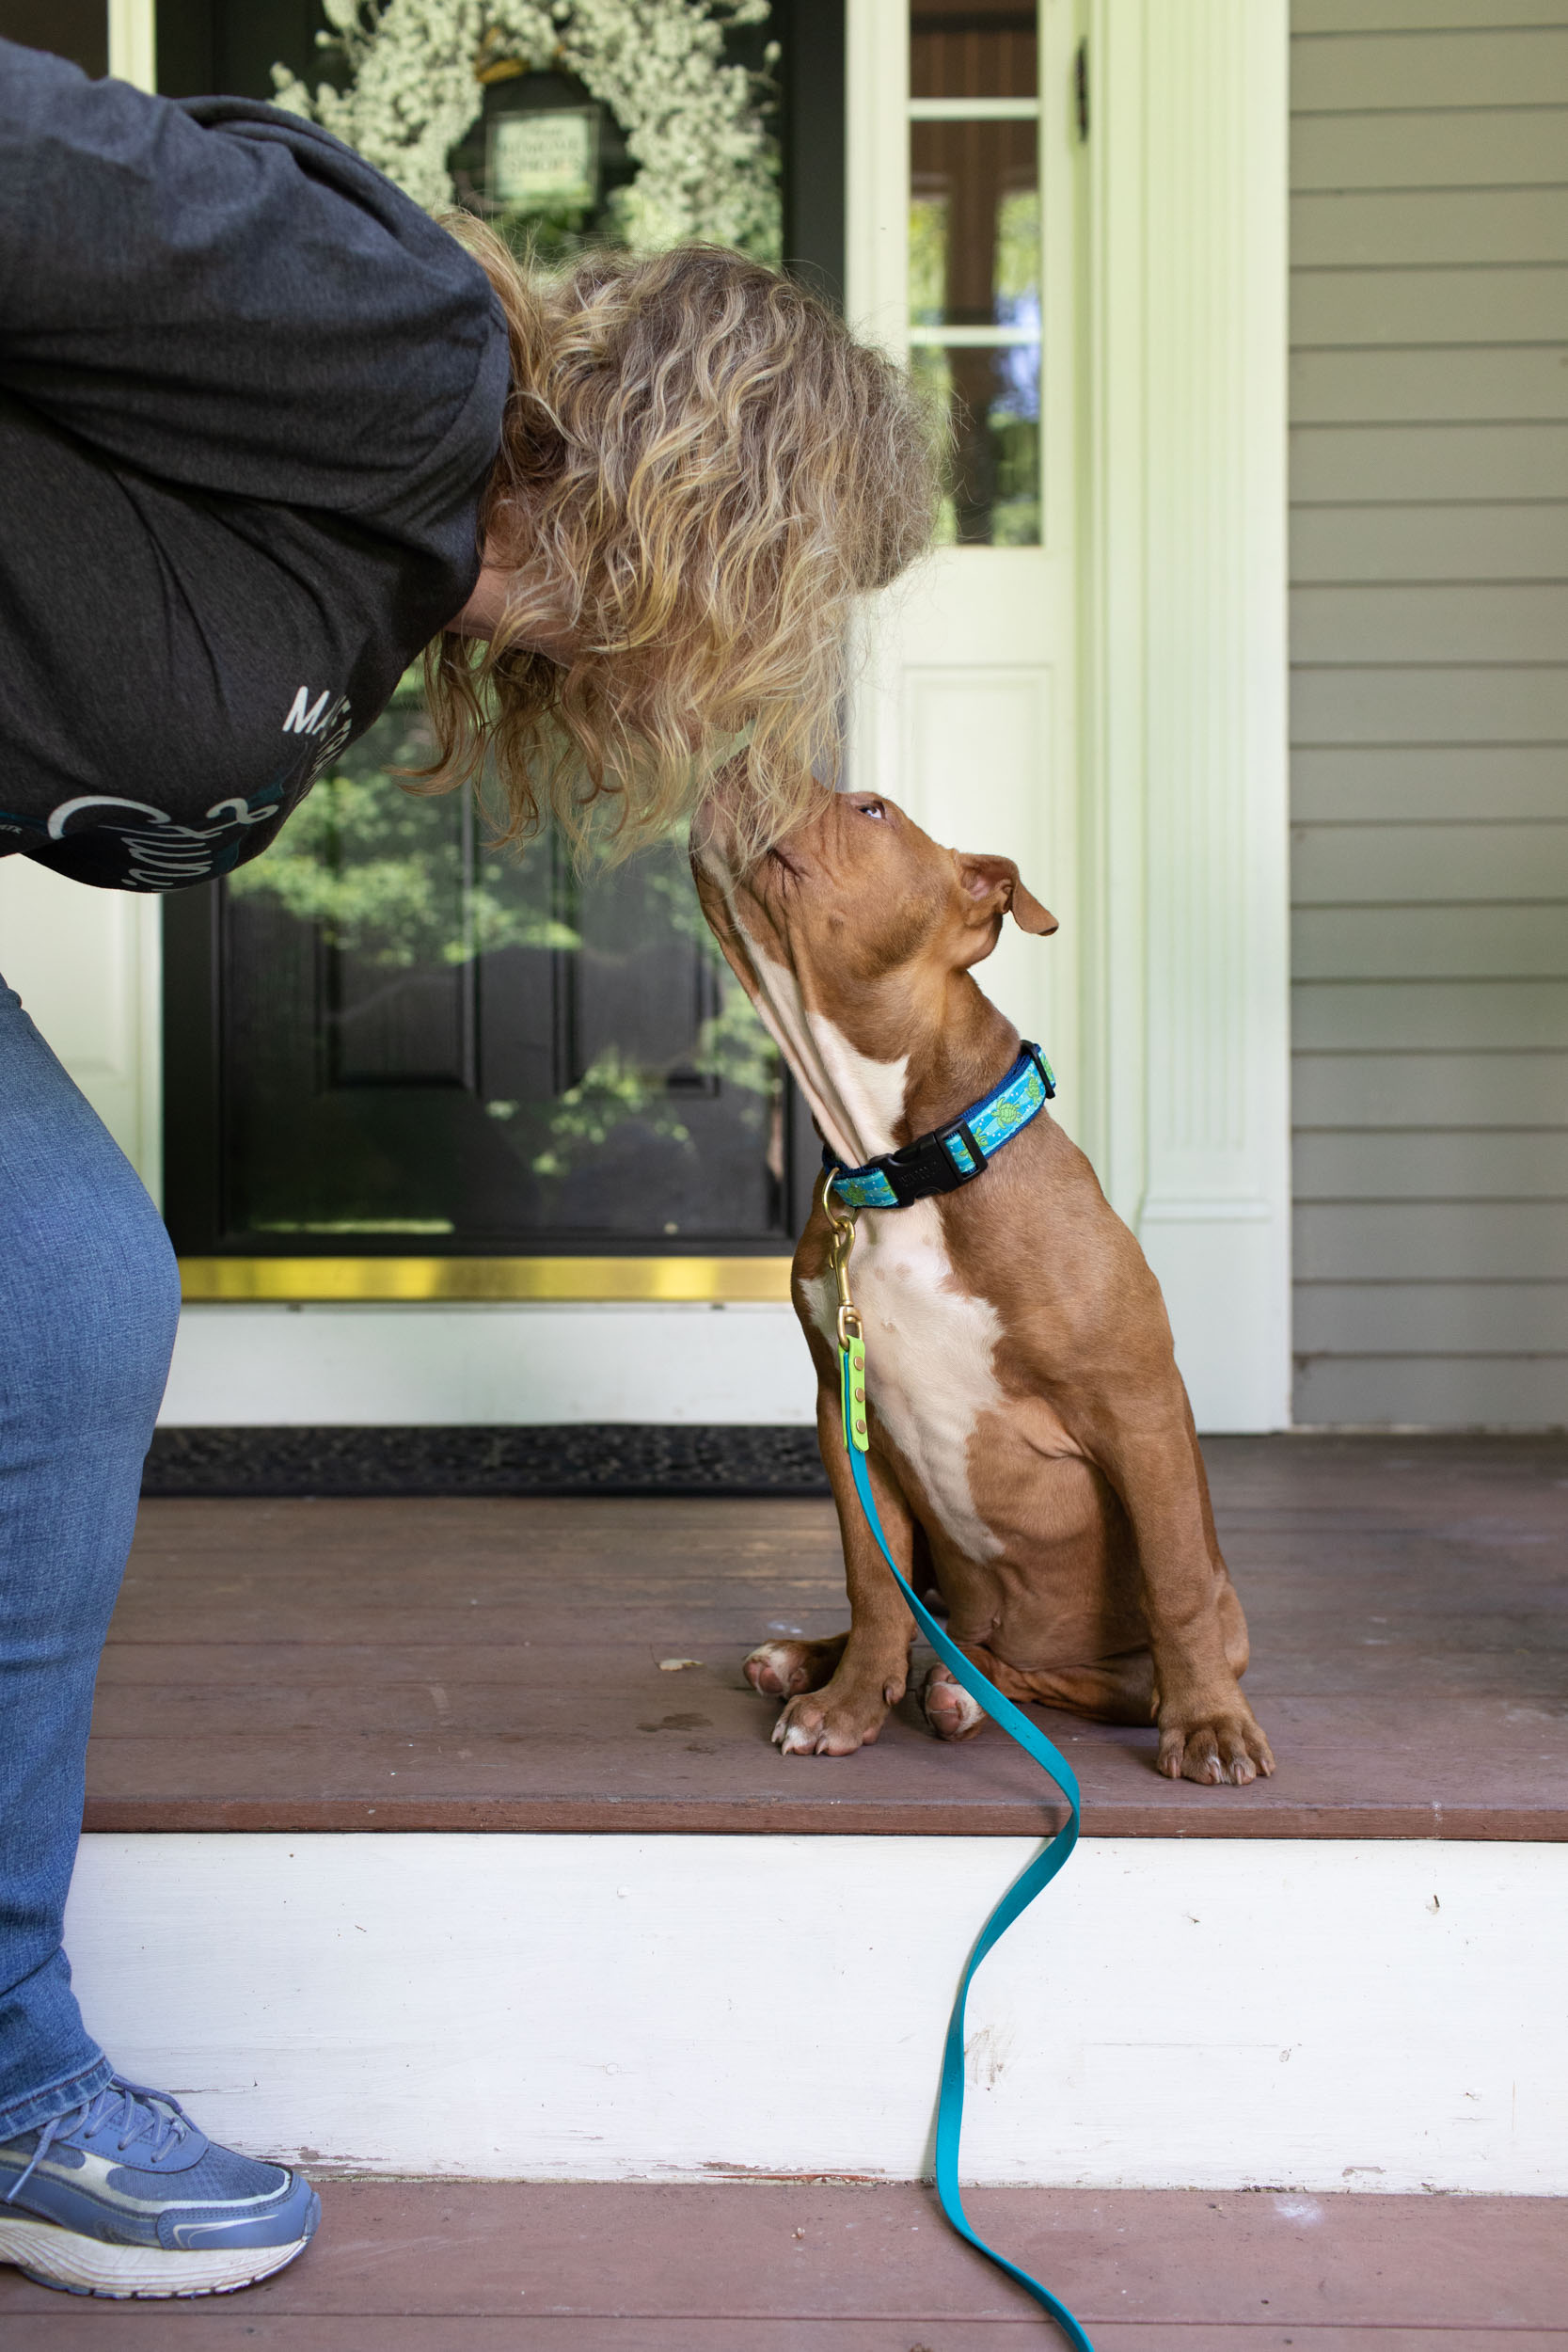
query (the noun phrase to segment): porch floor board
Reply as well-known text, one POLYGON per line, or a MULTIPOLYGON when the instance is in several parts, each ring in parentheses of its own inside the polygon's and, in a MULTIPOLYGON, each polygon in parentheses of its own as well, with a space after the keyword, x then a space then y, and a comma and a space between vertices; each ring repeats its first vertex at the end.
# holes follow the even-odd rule
MULTIPOLYGON (((762 2183, 696 2187, 329 2181, 319 2239, 289 2272, 231 2300, 118 2306, 74 2301, 0 2270, 0 2333, 30 2352, 138 2352, 144 2347, 281 2346, 288 2352, 960 2352, 1059 2343, 1025 2296, 955 2238, 922 2185, 762 2183)), ((1533 2199, 992 2190, 972 2194, 976 2225, 1069 2301, 1101 2352, 1562 2352, 1568 2345, 1568 2249, 1558 2201, 1533 2199)))
MULTIPOLYGON (((523 1498, 148 1502, 100 1680, 86 1823, 90 1830, 451 1830, 928 1835, 1031 1834, 1041 1822, 1039 1775, 996 1735, 951 1749, 928 1738, 908 1700, 874 1747, 850 1759, 782 1758, 768 1741, 776 1708, 744 1685, 740 1660, 773 1629, 831 1633, 847 1620, 832 1507, 809 1500, 557 1500, 523 1498)), ((1568 1837, 1568 1438, 1305 1438, 1212 1439, 1206 1446, 1222 1540, 1249 1616, 1254 1661, 1245 1685, 1275 1747, 1277 1776, 1241 1791, 1164 1782, 1151 1771, 1154 1733, 1040 1712, 1084 1782, 1085 1832, 1108 1836, 1568 1837)))

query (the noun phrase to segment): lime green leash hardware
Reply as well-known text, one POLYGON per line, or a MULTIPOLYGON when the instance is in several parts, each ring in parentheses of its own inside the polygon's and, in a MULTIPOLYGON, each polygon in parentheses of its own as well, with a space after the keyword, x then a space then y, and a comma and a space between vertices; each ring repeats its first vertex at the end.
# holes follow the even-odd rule
POLYGON ((936 2185, 944 2215, 955 2230, 1024 2290, 1055 2323, 1076 2352, 1094 2352, 1091 2341, 1070 2310, 1027 2271, 1008 2260, 979 2236, 965 2214, 958 2174, 965 2075, 965 2017, 970 1984, 978 1966, 1006 1931, 1060 1871, 1075 1848, 1080 1829, 1081 1795, 1074 1772, 1053 1742, 965 1657, 913 1591, 895 1562, 879 1519, 867 1469, 868 1431, 866 1360, 863 1327, 849 1288, 848 1266, 855 1235, 855 1211, 835 1204, 831 1181, 824 1187, 824 1207, 833 1232, 829 1258, 838 1292, 837 1327, 845 1440, 856 1493, 878 1548, 926 1639, 961 1686, 1053 1780, 1069 1804, 1069 1818, 1021 1872, 987 1917, 962 1969, 947 2029, 939 2089, 936 2142, 936 2185))

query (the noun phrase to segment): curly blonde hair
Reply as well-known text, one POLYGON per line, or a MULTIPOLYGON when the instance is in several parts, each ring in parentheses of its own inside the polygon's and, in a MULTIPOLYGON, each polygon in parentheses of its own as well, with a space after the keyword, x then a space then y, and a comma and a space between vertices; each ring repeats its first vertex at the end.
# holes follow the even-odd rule
POLYGON ((744 848, 757 854, 800 818, 821 779, 835 775, 848 614, 856 597, 889 581, 929 544, 938 497, 936 440, 929 413, 906 373, 855 340, 827 306, 795 282, 731 250, 693 244, 644 258, 597 250, 554 278, 525 266, 493 232, 467 217, 451 224, 489 276, 507 318, 513 372, 500 451, 480 514, 488 560, 509 548, 518 566, 500 620, 486 643, 446 633, 426 653, 427 700, 439 746, 423 788, 440 791, 491 774, 505 803, 494 812, 500 839, 519 839, 552 817, 579 849, 592 838, 617 854, 660 837, 698 810, 716 769, 742 746, 747 787, 734 802, 744 848), (549 660, 529 643, 565 625, 570 659, 549 660))

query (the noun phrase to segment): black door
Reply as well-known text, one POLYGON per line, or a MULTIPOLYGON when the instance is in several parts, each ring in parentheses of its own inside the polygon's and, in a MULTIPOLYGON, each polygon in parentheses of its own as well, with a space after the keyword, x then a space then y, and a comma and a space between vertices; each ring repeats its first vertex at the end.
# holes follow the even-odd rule
MULTIPOLYGON (((767 1252, 784 1248, 803 1219, 820 1147, 773 1049, 701 923, 681 845, 581 878, 551 837, 497 854, 466 796, 412 795, 399 778, 429 755, 417 688, 406 684, 391 708, 317 786, 273 850, 229 881, 166 902, 166 1199, 176 1246, 188 1254, 767 1252)), ((747 64, 770 72, 780 144, 784 250, 835 299, 842 254, 842 0, 777 0, 767 25, 746 29, 747 64)), ((527 231, 547 253, 613 230, 615 195, 632 170, 612 118, 554 73, 487 78, 483 118, 451 162, 459 188, 483 210, 495 160, 571 184, 578 155, 594 201, 546 205, 527 231), (541 132, 497 137, 502 119, 554 114, 541 132)), ((220 87, 268 97, 274 57, 313 81, 323 72, 312 40, 325 21, 308 0, 159 0, 160 82, 171 94, 220 87)))

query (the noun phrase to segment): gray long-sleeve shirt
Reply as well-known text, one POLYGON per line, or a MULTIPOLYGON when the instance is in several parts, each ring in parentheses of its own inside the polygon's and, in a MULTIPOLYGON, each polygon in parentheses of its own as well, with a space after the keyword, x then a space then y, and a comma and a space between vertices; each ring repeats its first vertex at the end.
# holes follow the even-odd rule
POLYGON ((381 712, 409 660, 465 603, 478 576, 477 506, 499 444, 508 375, 505 322, 483 272, 448 234, 356 154, 313 126, 263 105, 225 98, 169 103, 0 40, 0 845, 97 886, 162 891, 229 870, 264 847, 328 759, 381 712))

